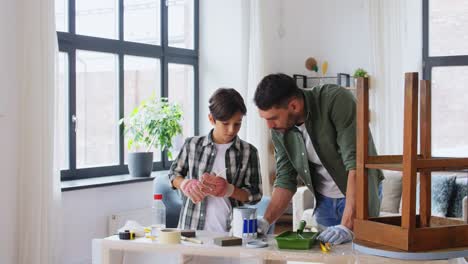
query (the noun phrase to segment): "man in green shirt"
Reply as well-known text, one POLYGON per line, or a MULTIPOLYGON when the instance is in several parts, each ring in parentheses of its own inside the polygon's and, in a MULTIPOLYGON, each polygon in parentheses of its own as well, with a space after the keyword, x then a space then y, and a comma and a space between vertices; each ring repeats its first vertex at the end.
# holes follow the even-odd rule
MULTIPOLYGON (((254 100, 259 110, 260 116, 266 120, 268 126, 271 130, 273 143, 275 147, 276 169, 276 177, 271 201, 263 218, 259 220, 259 232, 266 232, 270 224, 274 222, 282 215, 296 191, 298 178, 314 193, 316 202, 314 216, 318 224, 325 229, 318 238, 323 241, 338 245, 353 240, 353 220, 355 216, 356 202, 356 105, 353 95, 347 90, 342 87, 330 84, 318 86, 310 90, 303 90, 298 88, 293 78, 284 74, 273 74, 265 77, 259 84, 255 93, 254 100)), ((369 216, 378 216, 380 205, 380 183, 383 178, 381 170, 369 170, 368 175, 369 206, 369 216)), ((369 143, 369 155, 376 155, 376 150, 371 137, 369 143)))

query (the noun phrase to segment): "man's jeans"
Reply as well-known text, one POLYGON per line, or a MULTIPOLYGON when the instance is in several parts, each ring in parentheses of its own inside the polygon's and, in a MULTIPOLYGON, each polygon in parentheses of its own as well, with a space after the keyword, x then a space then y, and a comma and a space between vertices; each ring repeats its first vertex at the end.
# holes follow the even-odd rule
MULTIPOLYGON (((317 223, 321 226, 325 227, 337 225, 341 224, 341 220, 345 206, 346 202, 346 198, 333 198, 327 197, 315 191, 315 196, 318 207, 315 209, 314 214, 317 223)), ((380 201, 382 198, 382 186, 380 183, 378 193, 380 201)))

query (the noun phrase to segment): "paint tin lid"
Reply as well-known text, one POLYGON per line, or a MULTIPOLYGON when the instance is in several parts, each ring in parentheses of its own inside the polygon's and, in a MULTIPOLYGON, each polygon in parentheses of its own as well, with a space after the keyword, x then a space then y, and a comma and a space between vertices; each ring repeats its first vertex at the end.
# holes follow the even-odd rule
POLYGON ((246 245, 247 248, 260 248, 267 247, 268 245, 268 243, 261 241, 257 240, 253 240, 246 243, 246 245))

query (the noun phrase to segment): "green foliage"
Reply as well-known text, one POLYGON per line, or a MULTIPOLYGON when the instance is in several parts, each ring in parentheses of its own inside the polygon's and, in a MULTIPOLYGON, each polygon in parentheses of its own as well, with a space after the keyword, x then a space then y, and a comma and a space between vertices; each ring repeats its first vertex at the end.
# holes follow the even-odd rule
POLYGON ((171 160, 172 156, 169 150, 172 146, 172 141, 173 137, 183 132, 180 122, 183 114, 180 105, 169 103, 167 98, 163 98, 157 99, 154 95, 146 100, 142 101, 140 105, 134 109, 129 116, 120 120, 120 124, 124 124, 124 132, 128 142, 127 147, 130 151, 142 147, 146 147, 148 152, 152 146, 153 147, 168 151, 168 156, 171 160))
POLYGON ((357 69, 356 69, 353 75, 354 78, 363 77, 367 78, 368 76, 368 75, 367 71, 363 70, 365 69, 359 68, 357 69))

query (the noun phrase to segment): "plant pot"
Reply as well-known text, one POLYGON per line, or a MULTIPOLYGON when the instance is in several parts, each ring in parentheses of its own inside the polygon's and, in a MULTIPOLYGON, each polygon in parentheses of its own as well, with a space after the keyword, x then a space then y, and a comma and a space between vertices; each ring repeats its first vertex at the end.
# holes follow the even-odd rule
POLYGON ((136 152, 132 153, 128 153, 128 167, 130 175, 134 177, 148 177, 151 175, 153 164, 153 152, 136 152))

